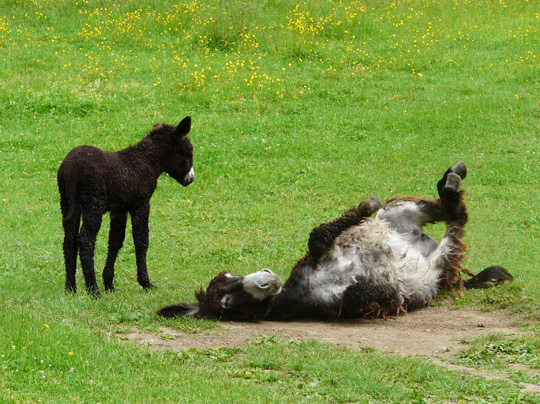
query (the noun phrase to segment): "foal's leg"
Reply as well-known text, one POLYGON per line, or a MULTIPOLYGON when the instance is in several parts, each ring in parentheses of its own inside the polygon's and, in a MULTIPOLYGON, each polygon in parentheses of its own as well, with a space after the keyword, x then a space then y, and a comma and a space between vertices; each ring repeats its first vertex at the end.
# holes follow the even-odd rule
POLYGON ((349 228, 358 224, 364 219, 372 215, 380 207, 381 203, 377 197, 373 196, 372 197, 360 203, 358 207, 350 209, 344 213, 341 217, 331 222, 322 224, 311 231, 308 242, 308 247, 312 258, 316 260, 320 259, 327 250, 331 247, 335 240, 341 233, 349 228))
POLYGON ((103 279, 105 287, 105 291, 109 291, 111 292, 115 290, 113 283, 115 269, 114 265, 120 249, 122 248, 125 237, 126 224, 127 220, 127 211, 116 211, 110 213, 110 228, 108 246, 108 253, 103 275, 103 279))
POLYGON ((147 203, 146 205, 130 212, 131 216, 133 237, 135 246, 137 270, 137 279, 140 285, 145 289, 155 288, 155 286, 151 283, 148 275, 146 259, 147 251, 149 243, 149 229, 148 224, 150 207, 147 203))
POLYGON ((83 207, 83 223, 78 238, 81 264, 86 285, 86 288, 89 293, 97 297, 100 297, 98 286, 96 280, 94 265, 94 254, 97 235, 101 226, 102 219, 102 215, 101 211, 95 210, 85 210, 83 207))
POLYGON ((81 213, 80 208, 74 207, 72 211, 70 212, 63 202, 62 204, 63 224, 64 233, 63 250, 65 264, 66 278, 66 282, 65 287, 67 291, 76 293, 76 271, 78 247, 77 240, 80 224, 81 213))

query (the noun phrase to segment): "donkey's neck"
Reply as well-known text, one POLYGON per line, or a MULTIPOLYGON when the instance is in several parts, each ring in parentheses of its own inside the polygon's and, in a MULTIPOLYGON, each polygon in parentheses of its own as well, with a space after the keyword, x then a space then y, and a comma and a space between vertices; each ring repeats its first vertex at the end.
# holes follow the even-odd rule
POLYGON ((299 317, 303 315, 307 307, 303 298, 301 290, 289 285, 290 286, 285 285, 278 294, 275 295, 271 301, 269 313, 267 317, 268 320, 290 320, 299 317))

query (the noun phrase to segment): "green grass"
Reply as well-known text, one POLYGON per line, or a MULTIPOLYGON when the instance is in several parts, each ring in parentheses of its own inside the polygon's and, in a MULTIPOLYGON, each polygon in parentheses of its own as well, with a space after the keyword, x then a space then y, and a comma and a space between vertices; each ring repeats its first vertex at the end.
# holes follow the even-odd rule
MULTIPOLYGON (((239 275, 268 266, 284 278, 304 251, 310 229, 373 194, 385 198, 401 193, 434 196, 436 179, 449 166, 463 158, 470 171, 465 183, 469 212, 467 265, 475 272, 491 264, 505 265, 515 276, 515 282, 496 289, 470 292, 455 305, 474 305, 490 310, 505 308, 534 319, 526 339, 480 340, 461 359, 483 367, 482 358, 497 359, 499 369, 514 361, 538 369, 538 334, 540 202, 538 194, 540 113, 539 7, 535 1, 475 1, 471 0, 346 2, 324 0, 298 3, 288 0, 240 2, 202 0, 143 2, 139 1, 7 0, 0 4, 0 299, 0 402, 145 402, 539 402, 538 398, 520 392, 515 384, 483 380, 444 370, 419 359, 397 358, 368 350, 360 352, 313 343, 293 343, 274 339, 239 350, 152 352, 143 347, 117 343, 113 333, 133 327, 156 331, 162 323, 154 314, 157 307, 179 299, 192 300, 194 291, 223 268, 239 275), (91 144, 111 151, 137 142, 155 122, 178 123, 186 114, 193 117, 196 181, 185 189, 164 175, 152 200, 149 269, 157 290, 146 294, 136 282, 133 242, 129 235, 117 263, 116 293, 97 302, 82 293, 74 297, 63 294, 62 230, 55 176, 60 160, 77 144, 91 144), (513 349, 524 345, 530 349, 520 356, 513 349), (510 361, 503 350, 514 352, 510 361)), ((104 266, 108 223, 105 219, 97 244, 96 268, 104 266)), ((209 322, 184 321, 165 324, 194 331, 216 326, 209 322)), ((440 236, 441 225, 431 231, 440 236)))

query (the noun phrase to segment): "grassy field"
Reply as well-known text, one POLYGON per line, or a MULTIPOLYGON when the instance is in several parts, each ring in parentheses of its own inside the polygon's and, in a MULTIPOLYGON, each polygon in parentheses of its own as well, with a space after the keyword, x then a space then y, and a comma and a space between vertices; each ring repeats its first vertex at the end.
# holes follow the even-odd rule
MULTIPOLYGON (((3 0, 0 4, 0 356, 0 403, 61 402, 297 403, 301 402, 420 403, 539 403, 540 397, 520 392, 517 383, 488 380, 442 369, 420 358, 400 358, 367 349, 358 351, 311 342, 294 343, 267 335, 244 349, 191 350, 154 353, 141 346, 118 343, 113 334, 132 328, 155 331, 163 324, 193 332, 218 325, 204 321, 162 321, 154 315, 156 308, 180 299, 193 300, 193 291, 223 269, 241 275, 267 266, 284 278, 304 252, 310 229, 373 194, 383 198, 403 193, 435 196, 435 182, 444 170, 463 158, 470 171, 464 184, 470 214, 467 265, 474 272, 494 263, 508 267, 516 281, 496 289, 469 292, 454 302, 457 307, 474 305, 489 310, 505 308, 533 320, 524 336, 510 338, 495 336, 473 342, 460 360, 496 371, 514 363, 528 366, 515 380, 539 383, 540 219, 539 181, 540 85, 540 6, 537 1, 472 0, 344 1, 255 0, 248 2, 200 0, 175 1, 3 0), (186 190, 164 175, 151 202, 149 276, 159 288, 146 294, 136 282, 134 248, 129 234, 117 263, 116 293, 97 301, 83 293, 64 295, 63 238, 55 171, 68 150, 83 143, 114 151, 136 142, 157 122, 176 124, 186 115, 192 115, 196 179, 186 190)), ((106 257, 107 219, 98 238, 96 266, 102 269, 106 257)), ((432 232, 439 237, 443 228, 435 225, 432 232)))

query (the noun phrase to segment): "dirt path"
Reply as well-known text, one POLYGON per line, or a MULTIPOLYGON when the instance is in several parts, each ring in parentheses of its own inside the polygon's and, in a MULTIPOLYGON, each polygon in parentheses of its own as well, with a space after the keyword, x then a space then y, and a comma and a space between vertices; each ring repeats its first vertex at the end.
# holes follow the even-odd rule
MULTIPOLYGON (((509 379, 506 374, 493 374, 466 367, 453 365, 444 361, 445 357, 450 357, 466 346, 459 341, 495 333, 510 335, 520 334, 515 317, 503 311, 489 313, 470 309, 450 310, 447 305, 417 310, 394 319, 384 320, 355 320, 335 322, 308 321, 243 323, 239 322, 223 322, 219 328, 195 334, 187 333, 168 328, 162 328, 162 333, 151 333, 139 331, 117 335, 120 339, 146 344, 155 349, 179 349, 191 347, 202 348, 235 347, 244 347, 252 340, 262 336, 277 335, 288 340, 316 340, 331 344, 348 346, 352 348, 369 347, 404 355, 418 355, 428 358, 435 364, 454 370, 473 373, 485 378, 509 379)), ((521 384, 521 390, 540 394, 540 386, 535 384, 521 384)))
POLYGON ((385 351, 429 357, 445 356, 465 346, 458 341, 492 333, 519 334, 515 317, 503 312, 488 313, 475 310, 451 310, 446 306, 421 309, 395 319, 383 320, 356 320, 333 322, 299 321, 289 322, 271 322, 265 321, 256 323, 224 322, 219 328, 196 334, 190 334, 164 327, 161 334, 138 332, 119 335, 120 338, 148 344, 152 347, 166 349, 180 349, 186 347, 212 348, 221 347, 241 347, 259 336, 276 334, 285 339, 302 340, 312 339, 336 345, 346 345, 354 348, 369 346, 385 351))

